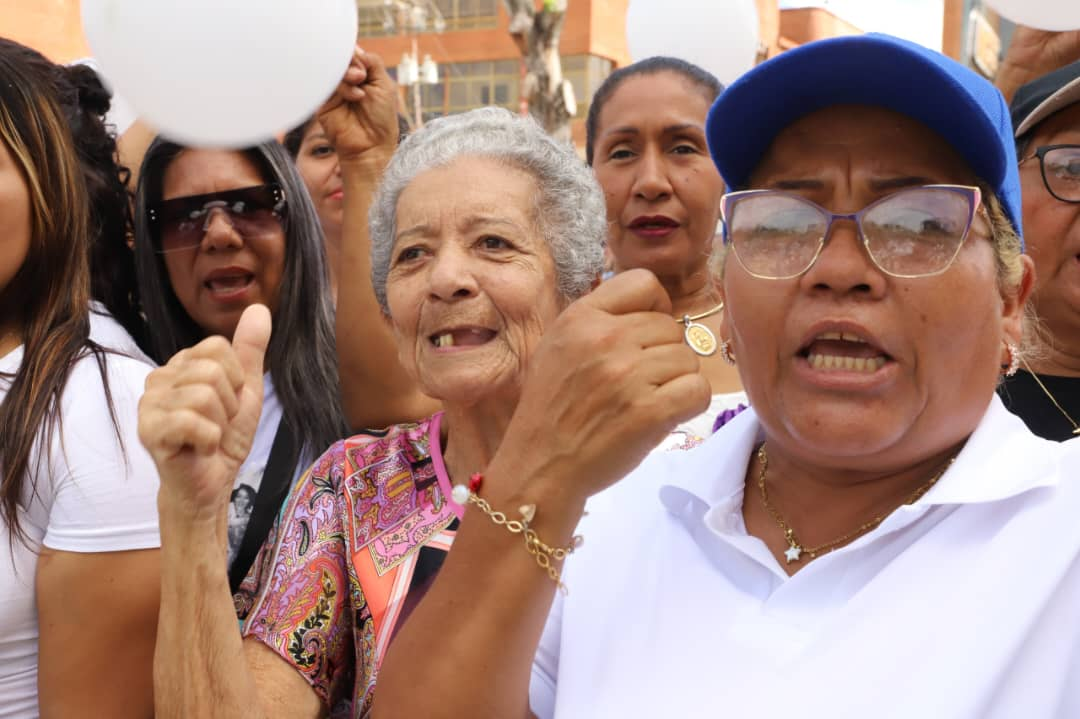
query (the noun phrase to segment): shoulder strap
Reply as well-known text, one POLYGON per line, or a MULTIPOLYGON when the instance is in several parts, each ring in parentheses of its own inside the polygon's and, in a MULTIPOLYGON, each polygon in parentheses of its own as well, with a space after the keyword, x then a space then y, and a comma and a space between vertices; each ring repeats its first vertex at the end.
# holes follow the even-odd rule
POLYGON ((271 528, 289 491, 299 454, 296 438, 283 416, 277 429, 249 521, 236 556, 229 570, 230 590, 235 593, 251 567, 271 528))

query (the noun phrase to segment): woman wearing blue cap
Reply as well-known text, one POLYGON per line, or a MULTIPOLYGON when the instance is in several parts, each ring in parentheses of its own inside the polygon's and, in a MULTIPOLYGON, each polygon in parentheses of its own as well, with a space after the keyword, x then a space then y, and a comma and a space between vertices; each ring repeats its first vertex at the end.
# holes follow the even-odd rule
MULTIPOLYGON (((812 43, 766 62, 732 85, 713 106, 707 126, 710 150, 729 188, 723 202, 726 233, 720 284, 729 308, 720 330, 733 351, 752 407, 692 452, 655 455, 617 482, 646 453, 657 422, 631 410, 593 434, 604 405, 636 406, 617 385, 618 358, 596 350, 615 323, 663 307, 645 282, 580 313, 570 307, 537 350, 517 413, 492 461, 470 488, 468 511, 437 579, 396 637, 380 673, 374 717, 956 717, 1080 717, 1080 484, 1080 445, 1038 439, 996 399, 995 387, 1019 362, 1032 270, 1022 251, 1018 179, 1007 106, 995 89, 975 74, 938 54, 888 36, 870 35, 812 43), (429 651, 426 642, 435 631, 454 656, 429 651), (562 412, 565 394, 584 406, 579 413, 562 412), (528 411, 541 397, 550 411, 528 411)), ((665 385, 658 367, 656 388, 635 389, 645 405, 660 391, 688 405, 700 387, 665 385)))

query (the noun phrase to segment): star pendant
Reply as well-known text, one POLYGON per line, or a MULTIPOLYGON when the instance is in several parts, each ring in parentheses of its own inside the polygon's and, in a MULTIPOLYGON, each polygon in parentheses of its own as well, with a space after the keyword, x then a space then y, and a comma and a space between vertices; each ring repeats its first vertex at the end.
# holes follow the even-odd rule
POLYGON ((799 560, 802 550, 800 546, 792 544, 784 553, 788 564, 799 560))

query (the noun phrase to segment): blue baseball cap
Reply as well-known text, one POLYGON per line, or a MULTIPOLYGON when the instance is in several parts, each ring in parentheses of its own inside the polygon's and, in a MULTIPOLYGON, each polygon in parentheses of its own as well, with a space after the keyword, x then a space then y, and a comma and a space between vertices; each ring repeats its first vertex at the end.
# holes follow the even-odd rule
POLYGON ((729 188, 743 187, 778 133, 799 119, 820 109, 840 104, 859 104, 883 107, 918 120, 944 138, 994 192, 1018 234, 1022 232, 1021 193, 1009 107, 998 90, 980 75, 943 55, 906 40, 882 34, 867 34, 816 41, 785 52, 746 72, 721 94, 708 113, 706 131, 710 154, 729 188))

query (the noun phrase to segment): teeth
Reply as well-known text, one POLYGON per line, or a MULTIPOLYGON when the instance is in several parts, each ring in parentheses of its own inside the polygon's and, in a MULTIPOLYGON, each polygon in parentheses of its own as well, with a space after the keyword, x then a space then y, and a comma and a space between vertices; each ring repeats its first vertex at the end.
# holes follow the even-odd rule
POLYGON ((440 348, 453 347, 454 342, 452 333, 444 333, 435 337, 435 345, 440 348))
POLYGON ((866 343, 866 340, 854 334, 837 332, 827 332, 819 335, 814 339, 823 340, 827 340, 844 341, 856 343, 866 343))
POLYGON ((234 277, 223 277, 210 280, 206 284, 213 290, 229 290, 243 287, 248 284, 248 278, 244 276, 238 276, 234 277))
POLYGON ((887 360, 882 356, 869 358, 815 354, 811 354, 807 359, 814 369, 823 370, 839 370, 872 373, 883 367, 887 360))

